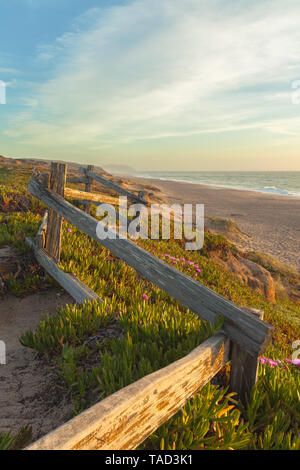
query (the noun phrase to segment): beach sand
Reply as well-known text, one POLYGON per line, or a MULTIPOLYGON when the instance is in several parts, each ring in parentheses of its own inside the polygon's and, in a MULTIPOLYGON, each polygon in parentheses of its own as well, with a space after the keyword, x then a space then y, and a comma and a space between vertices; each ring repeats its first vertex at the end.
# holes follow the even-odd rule
POLYGON ((205 205, 205 217, 212 217, 229 218, 235 221, 241 231, 248 235, 240 240, 238 244, 241 249, 249 251, 260 251, 274 256, 285 264, 294 265, 300 270, 300 197, 274 195, 251 191, 201 185, 182 182, 164 181, 157 179, 144 179, 144 181, 157 186, 168 203, 201 203, 205 205))

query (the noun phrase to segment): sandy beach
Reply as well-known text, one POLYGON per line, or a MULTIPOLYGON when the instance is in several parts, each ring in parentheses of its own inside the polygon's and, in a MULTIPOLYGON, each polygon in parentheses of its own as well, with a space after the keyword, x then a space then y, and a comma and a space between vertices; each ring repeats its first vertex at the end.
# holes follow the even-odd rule
POLYGON ((205 205, 205 216, 212 217, 230 218, 236 222, 240 230, 249 236, 239 242, 240 249, 259 251, 275 256, 283 263, 296 266, 300 270, 300 197, 273 195, 259 192, 207 186, 182 182, 164 181, 157 179, 146 179, 144 181, 157 186, 162 192, 166 200, 170 203, 201 203, 205 205))

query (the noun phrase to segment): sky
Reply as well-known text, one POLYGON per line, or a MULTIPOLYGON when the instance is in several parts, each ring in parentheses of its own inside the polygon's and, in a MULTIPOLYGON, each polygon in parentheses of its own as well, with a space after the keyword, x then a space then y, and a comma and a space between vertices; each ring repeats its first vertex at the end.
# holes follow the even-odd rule
POLYGON ((138 170, 184 171, 219 170, 223 171, 300 170, 300 1, 294 0, 115 0, 0 0, 0 156, 25 157, 72 161, 94 164, 117 164, 128 165, 138 170), (6 105, 1 103, 5 87, 6 105))

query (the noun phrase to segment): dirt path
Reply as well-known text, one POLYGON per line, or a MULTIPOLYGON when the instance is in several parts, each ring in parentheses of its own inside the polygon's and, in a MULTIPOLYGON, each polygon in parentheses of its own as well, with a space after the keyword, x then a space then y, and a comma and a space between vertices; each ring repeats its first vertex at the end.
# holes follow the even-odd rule
POLYGON ((51 289, 20 299, 8 294, 0 300, 0 339, 6 343, 6 364, 0 366, 0 432, 10 431, 17 432, 25 425, 33 426, 33 441, 61 424, 68 419, 72 403, 60 393, 54 379, 54 374, 44 360, 38 359, 35 352, 23 347, 19 341, 20 334, 29 329, 34 329, 38 324, 43 313, 55 314, 56 308, 72 301, 71 297, 60 289, 51 289))

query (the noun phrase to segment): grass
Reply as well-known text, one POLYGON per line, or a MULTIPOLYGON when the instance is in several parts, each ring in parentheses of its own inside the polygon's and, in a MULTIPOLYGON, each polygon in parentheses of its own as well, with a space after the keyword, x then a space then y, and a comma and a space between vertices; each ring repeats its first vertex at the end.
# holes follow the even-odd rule
POLYGON ((46 354, 61 352, 65 344, 76 345, 82 343, 83 339, 98 331, 101 327, 105 327, 112 318, 113 312, 113 304, 107 305, 106 301, 104 304, 90 301, 80 306, 68 305, 64 307, 53 316, 51 318, 48 314, 39 324, 35 332, 29 330, 21 336, 20 340, 22 345, 30 347, 40 353, 48 353, 46 354))
POLYGON ((0 434, 0 451, 3 450, 18 450, 22 449, 28 444, 32 437, 32 428, 29 426, 24 426, 16 435, 12 435, 12 433, 11 432, 0 434))
MULTIPOLYGON (((97 293, 104 303, 89 302, 82 306, 71 306, 60 309, 54 317, 44 317, 35 331, 24 332, 21 338, 22 344, 50 357, 55 360, 58 375, 72 395, 74 414, 144 376, 161 368, 182 357, 219 329, 223 325, 220 317, 214 326, 200 320, 196 315, 184 308, 162 291, 140 276, 131 268, 74 227, 65 222, 63 231, 61 268, 70 271, 97 293), (122 333, 120 338, 108 338, 97 344, 96 352, 90 350, 88 339, 116 320, 122 333)), ((281 366, 260 365, 258 381, 248 405, 243 407, 227 389, 225 384, 221 388, 209 384, 193 397, 179 413, 163 425, 144 442, 141 449, 300 449, 298 424, 300 420, 299 393, 299 368, 285 362, 293 353, 292 342, 300 338, 300 305, 288 299, 279 300, 275 305, 242 283, 207 256, 209 250, 227 243, 223 236, 206 235, 204 250, 200 252, 186 252, 182 241, 168 240, 155 241, 145 240, 137 242, 156 256, 241 306, 249 306, 264 310, 266 320, 275 326, 274 340, 265 353, 270 358, 283 360, 281 366)), ((25 234, 32 236, 40 221, 40 215, 29 213, 23 214, 10 214, 0 228, 9 242, 23 250, 25 234)), ((226 381, 225 370, 222 378, 226 381)))
POLYGON ((0 269, 0 274, 7 291, 17 296, 21 297, 27 294, 34 292, 39 289, 46 289, 56 284, 48 275, 44 275, 42 269, 37 266, 30 254, 30 250, 25 241, 25 237, 34 237, 41 222, 41 215, 28 212, 24 213, 0 214, 0 248, 6 245, 14 246, 16 251, 20 266, 24 267, 16 279, 12 273, 1 273, 1 266, 0 269))
POLYGON ((30 212, 25 214, 21 213, 15 213, 7 215, 0 213, 0 247, 6 245, 12 245, 16 248, 21 252, 25 252, 30 251, 28 247, 25 243, 25 237, 33 237, 36 233, 41 222, 41 216, 30 212))
POLYGON ((245 408, 235 406, 232 395, 226 393, 226 389, 220 389, 209 384, 204 387, 200 393, 196 394, 180 412, 156 431, 140 448, 146 449, 177 450, 195 449, 218 450, 250 449, 255 450, 299 450, 299 439, 298 435, 299 413, 295 405, 299 400, 299 374, 296 370, 285 367, 280 369, 260 366, 259 380, 252 392, 251 400, 245 408))

